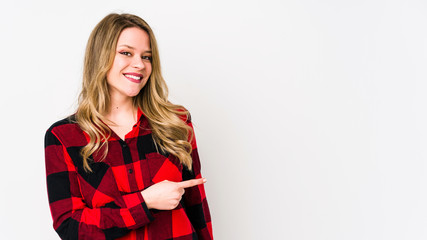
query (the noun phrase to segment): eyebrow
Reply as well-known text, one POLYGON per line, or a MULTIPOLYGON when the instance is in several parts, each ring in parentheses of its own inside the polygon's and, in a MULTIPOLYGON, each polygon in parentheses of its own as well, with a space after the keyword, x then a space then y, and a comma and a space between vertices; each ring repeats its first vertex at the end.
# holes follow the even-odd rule
MULTIPOLYGON (((130 49, 134 50, 135 48, 129 45, 123 44, 118 46, 121 47, 126 47, 130 49)), ((144 53, 152 53, 152 51, 151 50, 148 50, 144 51, 144 53)))

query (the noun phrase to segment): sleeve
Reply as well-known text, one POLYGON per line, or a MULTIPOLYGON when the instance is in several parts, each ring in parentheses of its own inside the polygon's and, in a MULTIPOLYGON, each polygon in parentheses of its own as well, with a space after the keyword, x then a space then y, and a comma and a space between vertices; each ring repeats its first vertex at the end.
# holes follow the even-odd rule
MULTIPOLYGON (((185 211, 197 233, 198 239, 203 240, 212 240, 213 238, 212 226, 210 213, 204 187, 204 183, 200 185, 196 186, 186 189, 183 198, 185 211)), ((193 129, 193 136, 191 140, 192 148, 192 152, 191 154, 193 163, 192 164, 192 169, 191 171, 184 167, 183 174, 183 180, 187 180, 197 178, 202 178, 201 172, 201 168, 194 131, 193 129)), ((190 118, 186 123, 193 128, 192 124, 190 118)))
POLYGON ((140 228, 154 220, 153 217, 148 209, 140 192, 112 197, 108 196, 97 190, 93 189, 94 198, 101 198, 106 199, 106 204, 102 206, 96 206, 89 207, 83 198, 80 189, 80 183, 76 169, 64 146, 56 135, 52 131, 48 130, 45 136, 45 158, 49 204, 53 221, 53 225, 55 230, 62 239, 89 239, 93 240, 102 239, 114 239, 125 235, 134 229, 140 228))

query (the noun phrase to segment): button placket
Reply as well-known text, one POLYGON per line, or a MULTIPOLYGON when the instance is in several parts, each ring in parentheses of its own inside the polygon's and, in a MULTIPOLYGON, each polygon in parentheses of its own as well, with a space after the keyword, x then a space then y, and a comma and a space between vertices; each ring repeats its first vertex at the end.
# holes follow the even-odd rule
POLYGON ((128 177, 130 191, 134 191, 138 189, 138 185, 136 181, 135 174, 135 168, 132 156, 131 149, 132 144, 131 142, 127 142, 123 140, 119 140, 120 145, 122 149, 123 160, 126 168, 125 170, 128 177))

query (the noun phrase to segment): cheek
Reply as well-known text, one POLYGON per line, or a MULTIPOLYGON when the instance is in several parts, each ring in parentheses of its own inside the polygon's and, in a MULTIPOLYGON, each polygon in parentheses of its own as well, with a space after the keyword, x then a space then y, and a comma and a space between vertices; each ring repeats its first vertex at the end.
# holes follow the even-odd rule
POLYGON ((118 75, 120 72, 118 69, 117 65, 113 64, 113 65, 108 72, 106 76, 108 84, 109 83, 114 82, 114 80, 118 78, 118 75))
POLYGON ((109 84, 111 84, 112 73, 112 69, 110 69, 106 75, 108 85, 109 84))
POLYGON ((112 74, 119 74, 122 68, 126 65, 125 61, 118 56, 116 56, 112 65, 110 71, 112 74))

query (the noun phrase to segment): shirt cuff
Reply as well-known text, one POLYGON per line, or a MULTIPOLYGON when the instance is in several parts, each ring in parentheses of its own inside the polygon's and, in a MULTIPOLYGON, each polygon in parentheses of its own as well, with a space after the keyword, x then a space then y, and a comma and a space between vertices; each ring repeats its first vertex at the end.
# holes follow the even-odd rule
POLYGON ((150 210, 148 208, 143 197, 142 196, 141 192, 137 192, 125 195, 123 195, 124 200, 126 205, 129 210, 130 214, 132 217, 135 224, 135 228, 138 228, 143 226, 153 221, 154 217, 150 210))

